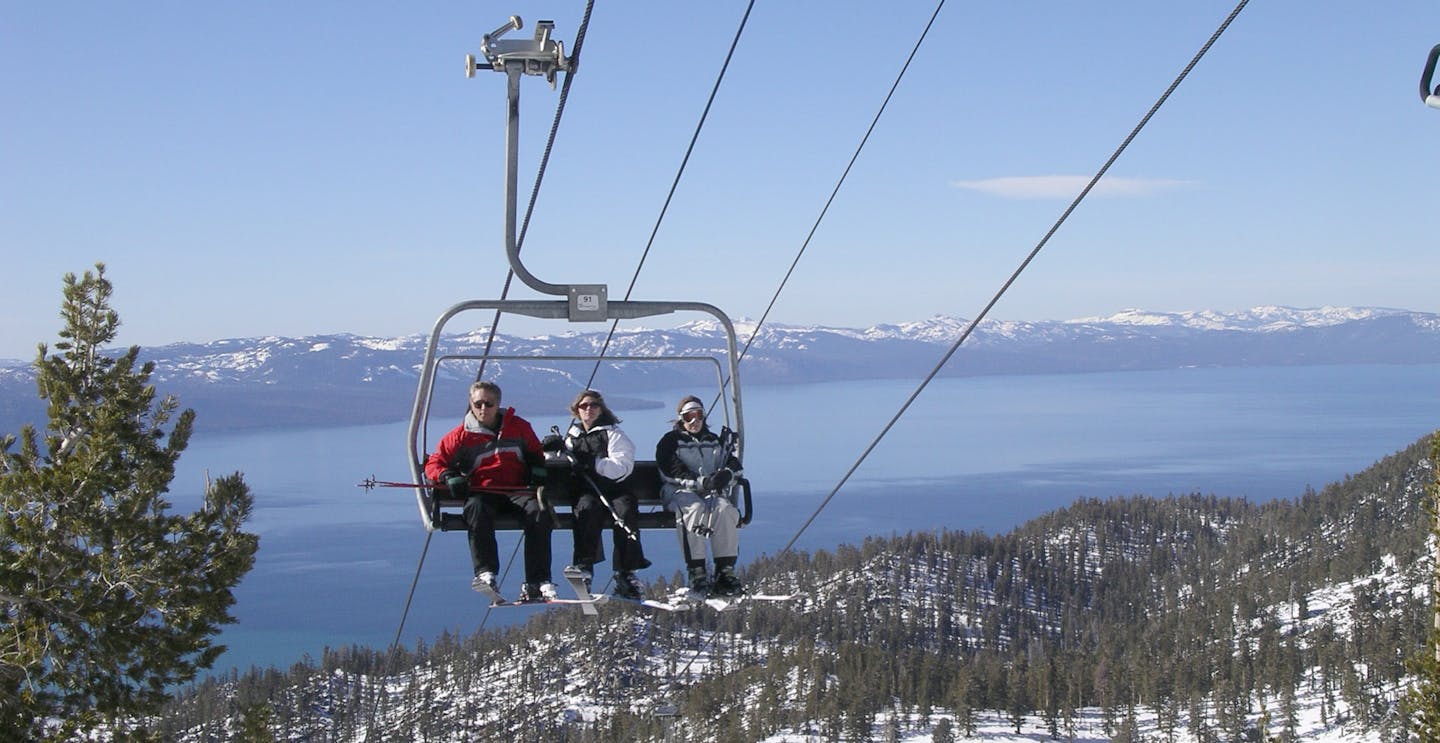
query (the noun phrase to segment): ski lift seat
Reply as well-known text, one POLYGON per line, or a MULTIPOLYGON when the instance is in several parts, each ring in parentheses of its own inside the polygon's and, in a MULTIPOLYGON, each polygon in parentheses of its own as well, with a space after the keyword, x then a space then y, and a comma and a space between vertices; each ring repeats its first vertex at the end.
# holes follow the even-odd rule
MULTIPOLYGON (((675 524, 675 514, 664 507, 661 491, 661 481, 656 461, 636 461, 633 472, 620 484, 635 496, 639 512, 637 522, 640 529, 672 529, 675 524)), ((573 529, 575 522, 572 509, 578 493, 569 485, 577 481, 567 460, 553 460, 546 463, 546 484, 538 491, 552 513, 555 529, 573 529)), ((431 490, 434 509, 430 519, 442 531, 465 531, 467 527, 462 512, 465 500, 450 497, 444 490, 431 490)), ((742 477, 737 479, 743 498, 741 525, 750 523, 752 508, 750 482, 742 477)), ((495 515, 495 527, 497 531, 519 531, 522 527, 518 516, 506 513, 495 515)), ((484 489, 472 489, 473 494, 484 489)))

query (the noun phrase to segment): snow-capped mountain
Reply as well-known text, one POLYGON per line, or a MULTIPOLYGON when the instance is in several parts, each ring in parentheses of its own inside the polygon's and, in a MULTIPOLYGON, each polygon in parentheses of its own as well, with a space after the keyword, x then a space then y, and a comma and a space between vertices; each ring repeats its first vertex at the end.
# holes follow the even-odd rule
MULTIPOLYGON (((1440 315, 1382 308, 1338 308, 1298 309, 1268 306, 1232 313, 1201 311, 1171 313, 1125 310, 1111 316, 1040 322, 986 320, 978 324, 943 371, 952 376, 1144 370, 1204 366, 1440 363, 1440 315)), ((388 421, 405 417, 413 400, 427 337, 420 334, 391 338, 338 334, 297 338, 261 337, 145 348, 141 358, 156 362, 156 381, 164 391, 179 394, 186 405, 204 409, 203 425, 222 427, 388 421)), ((742 367, 746 385, 918 377, 929 371, 971 324, 964 318, 937 316, 920 321, 861 329, 767 324, 750 345, 742 367)), ((603 347, 608 358, 723 356, 725 335, 715 321, 700 321, 669 329, 634 329, 618 332, 607 346, 604 327, 529 337, 497 335, 491 353, 538 358, 537 362, 496 362, 486 369, 516 402, 563 400, 589 380, 594 361, 553 362, 554 356, 595 356, 603 347)), ((594 383, 613 393, 641 398, 646 390, 690 385, 696 364, 661 364, 627 359, 603 368, 594 383)), ((28 364, 0 364, 0 422, 34 419, 39 409, 28 364)), ((444 338, 441 379, 472 379, 488 339, 488 328, 444 338)), ((756 331, 755 321, 736 321, 741 345, 756 331)))

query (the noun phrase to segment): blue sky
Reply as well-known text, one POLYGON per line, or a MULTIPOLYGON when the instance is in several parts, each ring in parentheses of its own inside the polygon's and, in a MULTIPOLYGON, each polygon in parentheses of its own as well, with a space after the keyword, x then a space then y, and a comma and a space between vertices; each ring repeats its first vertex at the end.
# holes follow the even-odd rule
MULTIPOLYGON (((104 260, 116 285, 124 345, 337 332, 384 336, 427 332, 440 312, 462 299, 498 297, 505 274, 502 225, 505 84, 497 73, 466 80, 460 60, 510 14, 556 20, 556 38, 573 42, 583 2, 40 3, 0 0, 0 297, 0 358, 27 358, 57 335, 61 277, 104 260)), ((1440 41, 1440 6, 1432 2, 1349 3, 1284 1, 1251 3, 992 313, 997 319, 1065 319, 1108 314, 1124 308, 1237 310, 1264 304, 1378 306, 1440 312, 1434 202, 1440 190, 1440 112, 1421 105, 1416 88, 1427 50, 1440 41)), ((775 322, 851 326, 977 313, 1233 7, 1233 2, 948 2, 770 318, 775 322)), ((934 7, 934 3, 759 2, 633 296, 711 302, 734 316, 760 316, 934 7)), ((543 281, 607 283, 618 297, 628 284, 746 4, 742 2, 673 3, 598 1, 552 163, 525 247, 526 266, 543 281)), ((558 94, 531 77, 523 88, 521 190, 527 196, 558 94)), ((502 331, 544 330, 518 321, 502 331)))

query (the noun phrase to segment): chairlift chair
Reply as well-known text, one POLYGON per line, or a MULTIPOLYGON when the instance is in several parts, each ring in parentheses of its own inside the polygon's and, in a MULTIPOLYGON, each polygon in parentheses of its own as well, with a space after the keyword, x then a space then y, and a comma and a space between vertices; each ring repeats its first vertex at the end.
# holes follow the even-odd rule
MULTIPOLYGON (((640 319, 683 312, 700 313, 714 319, 726 335, 724 358, 687 356, 606 357, 613 361, 708 363, 714 366, 726 424, 735 434, 735 455, 743 455, 743 412, 735 326, 727 315, 710 304, 688 301, 610 301, 605 284, 554 284, 538 280, 520 262, 516 233, 519 111, 519 84, 523 75, 543 76, 554 85, 556 71, 572 69, 560 43, 549 38, 554 23, 541 21, 532 40, 499 39, 507 32, 524 26, 520 18, 513 15, 508 23, 484 37, 481 47, 484 63, 467 54, 466 77, 473 77, 476 70, 489 69, 507 74, 508 99, 505 219, 505 249, 510 268, 525 284, 540 293, 563 298, 516 300, 469 300, 453 305, 438 318, 429 336, 408 431, 408 456, 422 523, 428 532, 466 529, 460 510, 464 502, 425 482, 424 463, 428 453, 424 436, 432 408, 437 371, 442 363, 457 361, 520 360, 528 361, 600 359, 593 357, 493 354, 468 355, 442 354, 439 349, 446 326, 458 316, 477 309, 569 323, 640 319)), ((654 461, 637 461, 635 470, 624 482, 638 496, 641 529, 672 528, 675 516, 661 507, 659 474, 654 461)), ((547 460, 548 482, 569 482, 568 461, 547 460)), ((752 509, 749 482, 739 479, 743 496, 742 522, 749 523, 752 509)), ((556 528, 568 528, 574 524, 570 513, 556 510, 556 528)), ((518 530, 518 520, 501 518, 496 523, 497 530, 518 530)), ((550 507, 569 505, 559 493, 547 493, 550 507)))

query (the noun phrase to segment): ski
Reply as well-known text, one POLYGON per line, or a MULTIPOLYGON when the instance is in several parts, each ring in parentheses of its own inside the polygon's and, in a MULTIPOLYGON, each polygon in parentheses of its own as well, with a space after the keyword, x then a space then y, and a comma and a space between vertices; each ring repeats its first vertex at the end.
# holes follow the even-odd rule
POLYGON ((513 607, 554 604, 559 605, 579 605, 586 614, 599 614, 594 605, 605 601, 608 597, 604 595, 590 595, 590 598, 561 598, 533 600, 508 600, 496 589, 492 589, 486 585, 472 583, 472 588, 478 593, 490 600, 490 608, 509 608, 513 607))
POLYGON ((707 596, 705 592, 694 591, 686 587, 682 587, 675 590, 671 595, 669 601, 670 605, 674 606, 676 611, 688 611, 693 609, 698 605, 705 603, 707 596))
POLYGON ((608 595, 609 600, 628 603, 669 612, 684 611, 688 611, 690 607, 648 598, 636 599, 615 595, 608 595))
POLYGON ((731 596, 721 596, 712 594, 704 599, 703 603, 713 609, 720 612, 724 612, 732 610, 738 607, 743 602, 746 597, 742 594, 731 596))
POLYGON ((506 608, 532 606, 559 605, 579 605, 583 609, 592 608, 596 604, 606 601, 609 597, 600 595, 590 599, 562 598, 530 600, 503 601, 499 603, 492 603, 490 608, 506 608))
POLYGON ((595 605, 598 600, 604 600, 606 596, 591 593, 589 583, 585 580, 583 571, 574 566, 566 566, 563 571, 563 575, 566 581, 571 587, 578 599, 583 600, 581 608, 586 615, 598 615, 598 610, 595 605))
POLYGON ((698 605, 704 605, 716 611, 722 612, 734 610, 747 601, 786 602, 802 597, 804 593, 780 594, 757 594, 743 593, 730 596, 724 596, 716 594, 701 594, 685 589, 680 589, 672 598, 672 603, 680 610, 687 610, 698 605))
POLYGON ((806 594, 800 593, 794 593, 790 594, 744 594, 745 598, 751 600, 778 602, 782 602, 794 600, 802 597, 806 594))
POLYGON ((491 606, 497 606, 506 605, 508 602, 500 593, 497 588, 492 587, 487 584, 476 582, 472 582, 471 586, 473 590, 491 600, 491 606))

